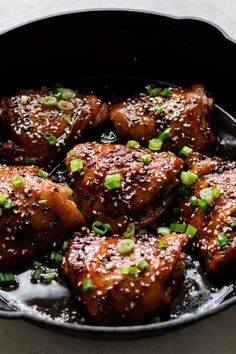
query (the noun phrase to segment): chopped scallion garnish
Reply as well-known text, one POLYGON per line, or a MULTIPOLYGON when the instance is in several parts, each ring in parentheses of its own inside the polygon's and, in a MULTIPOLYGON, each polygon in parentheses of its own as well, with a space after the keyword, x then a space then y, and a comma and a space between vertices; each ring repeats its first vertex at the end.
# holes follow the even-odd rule
POLYGON ((125 254, 130 252, 134 249, 135 245, 135 241, 134 243, 133 239, 124 239, 126 240, 122 240, 118 243, 117 248, 118 252, 121 254, 125 254))
POLYGON ((150 155, 142 155, 141 157, 141 161, 146 164, 149 164, 152 160, 150 155))
POLYGON ((44 105, 47 107, 56 107, 57 105, 57 99, 55 97, 51 96, 47 96, 43 98, 42 103, 44 105))
POLYGON ((229 241, 229 240, 225 233, 223 232, 221 233, 219 233, 217 237, 218 238, 218 242, 221 247, 228 245, 229 241))
POLYGON ((39 199, 38 204, 42 206, 47 205, 48 201, 49 200, 43 199, 41 200, 40 201, 39 199))
POLYGON ((104 235, 111 229, 111 225, 107 223, 102 223, 102 222, 98 220, 96 221, 92 224, 92 229, 95 233, 100 235, 104 235))
POLYGON ((9 272, 5 272, 7 273, 0 273, 0 284, 5 283, 16 283, 16 279, 14 274, 9 272))
POLYGON ((198 206, 199 204, 199 199, 194 196, 193 195, 190 199, 191 204, 194 206, 198 206))
POLYGON ((172 129, 171 128, 167 128, 164 132, 162 132, 158 138, 161 142, 163 142, 168 139, 172 136, 172 132, 171 134, 172 129))
POLYGON ((200 195, 201 199, 204 199, 207 203, 207 205, 212 206, 214 202, 213 196, 212 189, 208 188, 205 188, 200 191, 200 195))
POLYGON ((171 89, 167 88, 164 88, 162 91, 162 96, 164 97, 168 97, 171 93, 171 89))
POLYGON ((123 233, 123 236, 126 238, 130 238, 134 236, 135 234, 135 227, 134 223, 130 223, 128 226, 127 230, 123 233))
POLYGON ((148 233, 148 230, 144 228, 138 230, 138 235, 144 235, 148 233))
POLYGON ((166 227, 159 227, 158 226, 157 231, 158 236, 160 234, 161 235, 165 235, 170 234, 170 228, 166 227))
POLYGON ((15 176, 11 181, 12 184, 17 188, 21 188, 23 186, 24 180, 22 176, 15 176))
POLYGON ((149 267, 149 263, 144 259, 140 261, 137 265, 138 268, 142 271, 144 271, 148 269, 149 267))
POLYGON ((92 290, 93 286, 92 281, 90 278, 87 278, 82 281, 82 286, 84 291, 87 292, 91 290, 92 290))
POLYGON ((158 96, 161 92, 161 88, 150 86, 152 85, 150 85, 146 86, 147 89, 147 93, 151 96, 153 97, 158 96))
POLYGON ((186 228, 186 225, 184 224, 175 223, 171 223, 170 226, 170 230, 173 232, 179 232, 184 233, 186 228))
POLYGON ((38 172, 38 176, 44 178, 48 178, 49 174, 45 171, 42 169, 41 168, 38 172))
POLYGON ((206 200, 204 199, 200 199, 199 201, 199 205, 200 207, 204 212, 208 210, 207 209, 208 205, 206 200))
POLYGON ((138 269, 134 266, 126 266, 121 268, 121 273, 124 274, 133 274, 133 275, 137 273, 138 271, 138 269))
POLYGON ((44 136, 47 141, 48 141, 49 145, 55 145, 57 140, 57 139, 54 135, 47 133, 48 134, 44 134, 46 135, 44 136))
POLYGON ((121 175, 119 174, 114 174, 112 175, 107 175, 105 178, 104 185, 108 190, 112 190, 118 188, 122 187, 121 186, 121 175))
POLYGON ((72 119, 70 115, 68 115, 65 117, 65 121, 69 124, 73 123, 72 122, 72 119))
POLYGON ((40 279, 43 272, 44 271, 40 268, 38 268, 36 269, 35 270, 31 275, 31 279, 33 280, 37 280, 36 281, 40 279))
POLYGON ((25 163, 28 165, 32 165, 36 163, 37 159, 36 157, 26 157, 25 159, 25 163))
POLYGON ((150 140, 149 139, 149 144, 148 148, 151 150, 157 151, 161 150, 162 144, 162 143, 159 139, 155 138, 150 140))
POLYGON ((194 173, 190 171, 182 171, 180 177, 181 181, 185 186, 189 186, 193 184, 197 179, 198 178, 197 174, 194 173))
POLYGON ((127 143, 127 147, 130 148, 134 148, 139 145, 139 142, 138 142, 134 140, 129 140, 127 143))
POLYGON ((179 154, 180 156, 185 158, 186 157, 191 153, 193 152, 193 149, 187 146, 184 146, 179 152, 179 154))
POLYGON ((158 245, 161 249, 166 249, 169 245, 169 243, 165 241, 160 241, 159 240, 158 245))
POLYGON ((65 111, 69 111, 74 109, 74 105, 69 101, 63 100, 59 100, 61 101, 57 102, 57 107, 61 110, 65 111))
POLYGON ((192 238, 194 237, 197 232, 197 229, 191 225, 189 224, 187 227, 186 231, 184 232, 192 238))
POLYGON ((29 97, 25 95, 22 95, 20 99, 20 103, 23 105, 27 105, 29 97))
POLYGON ((73 173, 81 170, 82 168, 83 170, 83 160, 79 159, 73 159, 75 160, 71 160, 70 163, 70 169, 71 173, 73 173))
POLYGON ((49 259, 58 265, 61 264, 63 260, 63 256, 60 252, 52 251, 49 258, 51 258, 49 259))

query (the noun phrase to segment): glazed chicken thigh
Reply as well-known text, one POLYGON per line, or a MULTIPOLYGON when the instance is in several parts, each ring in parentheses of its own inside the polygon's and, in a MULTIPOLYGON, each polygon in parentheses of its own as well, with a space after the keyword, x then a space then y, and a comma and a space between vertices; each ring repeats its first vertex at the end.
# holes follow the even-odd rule
POLYGON ((120 137, 127 140, 134 139, 147 146, 151 139, 160 137, 161 133, 167 129, 171 128, 171 135, 170 139, 164 141, 161 147, 165 150, 170 150, 176 152, 180 151, 184 146, 188 146, 199 152, 208 152, 214 149, 216 142, 216 138, 210 125, 211 119, 211 113, 213 105, 213 99, 207 97, 203 87, 200 85, 195 85, 187 89, 182 89, 174 88, 162 90, 158 88, 149 89, 149 94, 140 94, 136 99, 129 99, 122 103, 115 104, 110 114, 110 118, 116 131, 120 137))
POLYGON ((137 236, 131 239, 125 239, 117 235, 102 237, 94 234, 84 227, 82 233, 76 234, 70 244, 63 267, 64 273, 70 284, 77 300, 81 305, 90 320, 102 325, 125 325, 142 323, 149 320, 171 302, 175 290, 183 277, 185 254, 181 251, 187 240, 186 235, 171 234, 157 239, 149 235, 137 236))
POLYGON ((0 272, 11 269, 15 269, 45 252, 52 247, 54 242, 61 241, 72 231, 84 223, 84 219, 81 213, 77 209, 74 203, 70 198, 73 192, 70 188, 58 185, 46 178, 40 177, 41 174, 38 168, 30 167, 22 167, 0 166, 0 222, 1 226, 0 239, 0 272))
POLYGON ((214 160, 206 157, 193 154, 188 162, 191 167, 191 171, 198 175, 198 179, 190 189, 186 198, 181 202, 182 214, 185 222, 192 225, 197 231, 192 244, 196 253, 202 261, 208 274, 214 278, 222 278, 228 272, 235 271, 236 251, 236 206, 235 202, 236 196, 236 169, 235 162, 226 162, 219 159, 214 160))
POLYGON ((124 231, 128 228, 129 223, 134 223, 136 228, 149 226, 154 226, 157 221, 169 206, 175 194, 175 188, 178 184, 178 175, 182 168, 183 162, 180 158, 164 153, 155 153, 137 146, 132 148, 123 145, 111 144, 87 143, 78 145, 67 155, 66 164, 74 191, 75 200, 79 208, 87 220, 90 222, 97 220, 111 225, 113 233, 124 231))
POLYGON ((108 118, 108 106, 104 104, 95 96, 83 96, 68 89, 58 88, 54 91, 49 90, 45 91, 34 90, 20 91, 14 96, 3 98, 0 104, 0 120, 5 130, 6 139, 0 144, 0 158, 7 163, 14 164, 32 164, 41 165, 52 162, 57 156, 60 151, 68 147, 79 138, 85 129, 89 127, 96 128, 108 118))

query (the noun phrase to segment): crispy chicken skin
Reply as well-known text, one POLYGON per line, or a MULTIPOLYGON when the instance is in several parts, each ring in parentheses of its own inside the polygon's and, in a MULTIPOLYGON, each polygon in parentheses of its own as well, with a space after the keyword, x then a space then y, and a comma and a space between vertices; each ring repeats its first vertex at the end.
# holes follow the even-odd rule
MULTIPOLYGON (((62 150, 69 146, 78 139, 86 128, 90 127, 96 128, 106 120, 108 116, 108 106, 104 104, 95 96, 85 96, 75 93, 70 98, 66 100, 67 109, 60 109, 56 106, 48 106, 42 103, 45 97, 53 97, 55 100, 53 91, 28 90, 19 92, 14 96, 3 98, 0 104, 0 120, 6 132, 7 140, 0 145, 0 158, 7 163, 24 165, 28 157, 36 159, 34 164, 39 165, 51 162, 58 154, 62 150), (56 141, 50 140, 50 136, 56 137, 56 141)), ((61 103, 66 102, 62 100, 61 103)))
POLYGON ((0 272, 11 269, 15 269, 20 266, 46 251, 56 242, 64 239, 70 231, 74 230, 85 222, 81 213, 77 209, 74 202, 70 200, 73 191, 68 187, 57 185, 48 179, 37 176, 38 168, 28 167, 0 166, 1 215, 0 218, 1 229, 0 238, 0 272), (23 176, 23 184, 15 186, 13 182, 16 176, 23 176), (12 201, 12 207, 7 209, 5 204, 1 201, 4 199, 12 201))
POLYGON ((200 85, 195 85, 187 89, 171 88, 171 94, 167 97, 152 97, 145 94, 140 94, 136 99, 129 99, 122 103, 114 105, 110 114, 110 118, 117 133, 124 139, 135 139, 147 146, 149 139, 158 137, 166 128, 171 128, 172 137, 164 142, 163 149, 178 152, 182 147, 186 145, 200 152, 208 152, 214 149, 216 142, 216 138, 210 126, 211 117, 211 113, 213 105, 213 99, 207 97, 203 87, 200 85), (160 106, 160 110, 155 109, 160 106), (159 104, 156 100, 159 99, 159 104))
POLYGON ((190 157, 189 165, 193 165, 191 171, 198 174, 198 179, 190 190, 189 194, 181 203, 182 215, 186 224, 190 224, 197 229, 197 233, 193 240, 193 246, 196 253, 202 261, 206 270, 211 277, 216 279, 225 276, 226 272, 231 271, 235 271, 236 253, 236 239, 235 228, 231 225, 236 219, 236 206, 235 202, 236 196, 236 173, 235 162, 226 162, 219 159, 215 160, 195 154, 190 157), (193 195, 200 199, 200 191, 206 188, 217 188, 220 192, 220 197, 214 202, 213 206, 209 206, 207 211, 202 210, 199 206, 195 207, 189 202, 189 198, 193 195), (222 233, 228 238, 228 244, 224 246, 220 246, 218 235, 222 233))
POLYGON ((149 226, 154 226, 157 221, 168 207, 172 200, 175 188, 179 181, 177 177, 183 166, 183 161, 179 158, 175 156, 171 156, 166 153, 155 153, 139 147, 135 148, 129 148, 123 145, 114 144, 85 143, 77 145, 67 156, 65 161, 74 190, 75 200, 79 208, 87 220, 91 222, 98 220, 108 223, 112 226, 112 232, 118 232, 125 231, 130 222, 134 222, 137 228, 149 226), (107 189, 105 183, 107 176, 116 174, 120 175, 121 182, 119 187, 111 190, 107 189), (83 160, 83 168, 75 173, 71 173, 71 162, 74 160, 83 160), (152 160, 148 163, 142 162, 142 157, 148 157, 152 160))
POLYGON ((118 244, 123 238, 117 235, 108 237, 96 235, 83 227, 82 234, 77 233, 70 244, 63 267, 63 271, 71 286, 76 299, 81 304, 89 319, 101 325, 125 325, 142 323, 149 320, 172 301, 173 294, 183 277, 185 254, 181 251, 188 238, 184 235, 171 234, 157 239, 149 235, 140 236, 133 239, 135 243, 133 250, 126 254, 120 254, 118 244), (136 270, 136 274, 125 274, 124 267, 131 267, 136 270), (84 289, 85 279, 90 279, 92 283, 91 289, 84 289), (148 264, 148 268, 141 270, 138 265, 143 260, 148 264), (160 241, 165 243, 166 247, 161 247, 160 241))

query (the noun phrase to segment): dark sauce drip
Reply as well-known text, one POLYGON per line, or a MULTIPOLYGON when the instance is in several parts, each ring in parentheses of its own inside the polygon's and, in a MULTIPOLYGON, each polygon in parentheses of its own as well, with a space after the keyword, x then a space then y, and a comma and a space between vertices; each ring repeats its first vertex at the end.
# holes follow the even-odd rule
MULTIPOLYGON (((88 324, 81 313, 79 308, 58 269, 58 278, 47 284, 41 283, 32 283, 31 278, 34 269, 31 265, 16 274, 17 284, 4 288, 0 288, 0 309, 4 310, 29 312, 40 318, 49 318, 57 322, 63 323, 88 324)), ((216 286, 209 281, 201 269, 198 261, 192 256, 188 256, 186 262, 185 279, 180 288, 179 292, 171 305, 161 316, 162 321, 169 321, 183 317, 187 317, 191 315, 211 309, 217 306, 226 299, 235 296, 236 291, 235 284, 231 283, 221 286, 216 286)), ((139 92, 144 91, 145 84, 149 83, 148 79, 142 80, 121 78, 108 80, 97 79, 92 85, 87 82, 70 82, 64 83, 64 87, 76 88, 79 92, 84 94, 93 92, 103 100, 113 104, 129 97, 135 97, 139 92)), ((235 137, 232 136, 232 118, 217 107, 214 113, 217 124, 216 128, 220 143, 217 149, 217 154, 226 157, 225 154, 231 159, 235 158, 236 154, 235 137)), ((85 134, 80 142, 91 141, 99 141, 103 143, 122 143, 113 131, 110 124, 106 123, 102 130, 98 130, 95 135, 85 134)), ((67 184, 66 171, 64 164, 64 159, 59 164, 51 167, 50 176, 54 182, 61 184, 67 184)), ((158 82, 158 86, 175 86, 169 84, 158 82)), ((47 263, 45 256, 40 259, 44 265, 47 263)), ((166 223, 170 223, 170 218, 166 223)))

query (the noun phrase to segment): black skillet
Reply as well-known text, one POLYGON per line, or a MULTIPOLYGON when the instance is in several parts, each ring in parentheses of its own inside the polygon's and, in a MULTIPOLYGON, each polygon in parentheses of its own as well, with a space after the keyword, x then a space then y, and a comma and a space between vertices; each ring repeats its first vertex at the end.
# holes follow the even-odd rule
MULTIPOLYGON (((214 114, 214 122, 220 142, 219 153, 234 159, 236 155, 235 142, 236 132, 234 116, 236 117, 236 105, 234 85, 236 81, 236 43, 232 40, 219 28, 202 20, 190 18, 176 18, 153 13, 125 10, 91 10, 59 15, 38 20, 0 34, 0 95, 11 94, 19 89, 39 87, 43 84, 50 85, 59 82, 75 87, 81 92, 94 91, 107 100, 113 100, 117 95, 121 98, 144 87, 145 83, 157 81, 170 83, 179 86, 188 86, 194 83, 202 83, 214 98, 217 104, 214 114)), ((214 314, 236 303, 235 284, 229 283, 217 288, 210 284, 200 269, 198 262, 192 260, 191 267, 187 270, 185 284, 169 312, 169 317, 160 323, 121 327, 98 327, 82 321, 79 314, 74 321, 68 319, 75 310, 74 304, 69 304, 68 316, 61 317, 62 302, 52 296, 52 300, 49 304, 42 296, 29 296, 33 288, 27 288, 29 270, 19 273, 20 286, 17 291, 0 291, 0 316, 10 318, 22 318, 44 327, 72 335, 103 339, 136 338, 164 333, 189 324, 214 314), (188 289, 195 285, 195 295, 188 289)), ((43 292, 50 293, 67 290, 62 282, 61 288, 45 285, 43 292)))

